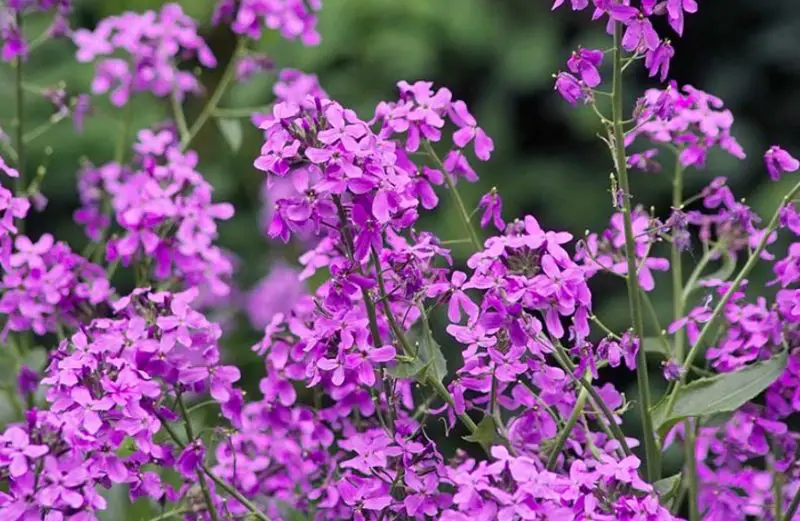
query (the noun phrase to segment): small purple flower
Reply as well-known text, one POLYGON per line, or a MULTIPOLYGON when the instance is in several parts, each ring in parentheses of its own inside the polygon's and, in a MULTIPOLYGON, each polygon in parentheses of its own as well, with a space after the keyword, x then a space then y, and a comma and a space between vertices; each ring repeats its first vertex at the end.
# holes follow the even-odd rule
POLYGON ((622 45, 624 49, 630 52, 634 52, 655 51, 658 47, 660 42, 660 38, 654 29, 650 20, 641 14, 629 21, 622 39, 622 45))
POLYGON ((794 172, 800 169, 800 161, 792 156, 785 150, 778 146, 772 146, 764 155, 764 160, 769 174, 772 180, 776 181, 780 180, 782 173, 794 172))
POLYGON ((656 49, 648 52, 645 58, 645 67, 648 69, 650 78, 659 75, 660 81, 664 82, 668 76, 669 70, 670 62, 675 52, 669 40, 663 40, 656 49))
POLYGON ((490 192, 484 195, 479 202, 479 208, 483 209, 483 212, 480 223, 481 227, 484 228, 491 222, 497 230, 502 231, 505 229, 505 223, 502 218, 502 199, 494 187, 490 192))
POLYGON ((683 372, 682 366, 674 359, 670 358, 662 363, 662 370, 664 377, 667 381, 677 381, 681 376, 683 372))
POLYGON ((578 101, 583 101, 587 99, 587 95, 582 85, 576 77, 568 73, 561 72, 556 75, 555 88, 562 97, 569 103, 574 106, 576 105, 578 101))
POLYGON ((176 463, 177 470, 186 478, 191 479, 195 478, 198 471, 204 463, 205 455, 205 448, 200 440, 196 440, 186 447, 181 454, 176 463))
POLYGON ((584 84, 591 88, 597 87, 601 82, 600 74, 598 69, 602 63, 604 56, 603 51, 598 49, 586 49, 582 48, 573 52, 567 63, 568 69, 573 73, 579 75, 584 84))

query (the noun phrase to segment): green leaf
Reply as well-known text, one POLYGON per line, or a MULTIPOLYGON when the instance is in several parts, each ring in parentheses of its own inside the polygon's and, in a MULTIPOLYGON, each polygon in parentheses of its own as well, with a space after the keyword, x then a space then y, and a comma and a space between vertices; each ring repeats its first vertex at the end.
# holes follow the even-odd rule
POLYGON ((222 134, 233 152, 238 152, 243 142, 243 131, 241 121, 237 119, 229 119, 217 118, 217 123, 222 134))
POLYGON ((489 415, 485 415, 484 417, 478 425, 475 433, 463 437, 464 440, 482 445, 483 447, 488 448, 497 438, 497 434, 496 425, 493 417, 489 415))
POLYGON ((656 337, 647 337, 642 340, 642 346, 646 353, 651 354, 657 354, 663 357, 668 357, 669 353, 665 351, 664 343, 660 338, 656 337))
POLYGON ((136 445, 134 441, 130 436, 126 436, 116 451, 116 455, 122 458, 126 458, 132 454, 136 451, 136 445))
POLYGON ((681 474, 679 473, 657 481, 653 485, 655 492, 664 500, 668 500, 675 496, 678 491, 678 488, 680 484, 681 474))
POLYGON ((678 422, 686 418, 707 416, 734 411, 757 396, 776 380, 785 369, 788 355, 785 351, 779 355, 767 360, 753 364, 735 372, 721 374, 713 377, 700 379, 692 382, 680 390, 668 418, 666 414, 667 399, 663 399, 656 404, 652 410, 653 420, 658 432, 663 436, 678 422))
POLYGON ((442 382, 447 374, 447 363, 440 346, 434 339, 427 327, 423 322, 423 330, 416 340, 409 334, 409 339, 417 354, 416 358, 406 361, 400 361, 394 366, 389 369, 389 373, 396 378, 414 378, 424 385, 430 377, 442 382))

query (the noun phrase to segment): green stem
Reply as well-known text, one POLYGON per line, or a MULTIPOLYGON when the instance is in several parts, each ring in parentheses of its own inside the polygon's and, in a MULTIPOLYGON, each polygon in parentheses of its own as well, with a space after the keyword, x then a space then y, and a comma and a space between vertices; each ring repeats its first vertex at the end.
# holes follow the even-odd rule
MULTIPOLYGON (((258 509, 259 508, 245 497, 237 490, 221 478, 217 476, 203 463, 202 472, 227 493, 241 503, 254 517, 260 521, 270 521, 269 517, 258 509)), ((156 414, 165 430, 179 448, 184 449, 186 445, 180 438, 163 416, 156 414)))
MULTIPOLYGON (((632 226, 630 192, 624 139, 623 116, 622 45, 621 45, 623 25, 617 21, 614 28, 613 87, 612 107, 613 111, 613 138, 615 162, 621 190, 623 191, 623 211, 626 258, 628 268, 627 281, 630 312, 634 330, 640 341, 644 338, 644 329, 636 262, 635 241, 632 226)), ((652 418, 650 414, 650 392, 645 349, 639 349, 637 355, 637 381, 646 457, 645 461, 647 478, 651 483, 660 479, 660 452, 656 444, 652 418)))
MULTIPOLYGON (((683 287, 682 260, 682 255, 676 240, 679 230, 673 225, 672 235, 671 258, 671 266, 673 293, 673 320, 678 320, 683 317, 685 303, 683 287)), ((681 210, 683 206, 683 168, 677 156, 673 181, 673 186, 672 203, 673 211, 681 210)), ((684 353, 684 334, 682 330, 675 333, 674 342, 674 353, 678 362, 682 361, 684 353)))
POLYGON ((571 361, 563 346, 559 344, 555 344, 554 357, 559 364, 570 377, 585 389, 592 399, 595 406, 600 409, 607 422, 609 428, 619 443, 625 455, 629 457, 632 453, 627 443, 624 433, 616 422, 614 414, 593 386, 584 379, 574 376, 575 366, 571 361))
MULTIPOLYGON (((219 517, 212 499, 204 473, 198 468, 197 474, 202 493, 207 506, 210 517, 212 521, 219 521, 219 517)), ((184 402, 181 393, 176 388, 177 397, 176 397, 183 420, 187 436, 190 444, 195 441, 191 419, 184 402)))
POLYGON ((253 107, 242 107, 220 108, 215 109, 212 115, 216 117, 233 119, 238 118, 247 118, 251 117, 253 113, 264 113, 272 111, 272 104, 253 107))
POLYGON ((129 100, 125 107, 121 129, 117 137, 113 162, 120 164, 124 162, 126 154, 126 148, 129 138, 132 122, 132 100, 129 100))
POLYGON ((687 488, 689 503, 689 521, 700 521, 698 501, 699 483, 698 485, 697 464, 695 451, 696 443, 696 436, 695 429, 690 419, 686 419, 684 423, 685 436, 684 438, 686 465, 686 471, 687 488))
POLYGON ((784 516, 776 521, 792 521, 797 511, 800 506, 800 488, 798 488, 784 516))
POLYGON ((181 139, 181 149, 185 150, 195 138, 215 111, 222 98, 235 76, 236 64, 238 58, 245 48, 247 39, 241 37, 237 43, 236 48, 214 92, 203 110, 193 124, 185 137, 181 139))
POLYGON ((173 89, 170 97, 172 110, 178 129, 181 141, 182 142, 189 139, 189 129, 181 101, 178 95, 177 89, 173 89))
POLYGON ((758 262, 761 254, 766 247, 771 233, 778 227, 781 210, 791 201, 800 190, 800 182, 798 182, 783 198, 763 233, 762 239, 717 305, 689 351, 683 364, 683 372, 670 395, 667 403, 666 412, 667 417, 671 412, 680 390, 686 383, 686 377, 689 369, 698 355, 716 322, 722 314, 726 305, 758 262))
MULTIPOLYGON (((25 180, 26 176, 26 156, 24 132, 25 106, 24 85, 24 61, 22 56, 18 56, 15 63, 16 75, 16 140, 17 168, 19 175, 16 180, 15 191, 18 196, 22 196, 26 186, 25 180)), ((22 22, 22 15, 18 10, 15 21, 18 29, 21 35, 23 29, 22 22)), ((24 234, 25 221, 22 219, 18 225, 19 235, 24 234)))
POLYGON ((182 515, 183 514, 191 512, 192 511, 184 507, 179 509, 174 509, 166 512, 150 519, 147 521, 161 521, 165 520, 182 515))
POLYGON ((546 465, 547 470, 552 471, 555 467, 558 457, 574 427, 583 413, 589 393, 586 387, 582 387, 579 393, 574 407, 570 416, 558 436, 552 449, 546 465))
POLYGON ((668 340, 665 335, 654 306, 648 294, 642 290, 641 293, 641 298, 644 303, 649 315, 654 328, 656 329, 656 334, 664 349, 665 356, 669 356, 670 349, 668 340))
POLYGON ((426 139, 423 143, 427 152, 434 160, 441 171, 446 181, 448 187, 453 197, 459 212, 462 222, 469 236, 471 242, 476 251, 482 250, 482 244, 478 235, 471 223, 469 214, 456 186, 455 182, 450 174, 446 170, 443 163, 429 142, 426 139))
POLYGON ((717 253, 721 252, 723 248, 723 241, 718 241, 711 250, 706 251, 690 275, 683 290, 682 297, 685 306, 685 304, 692 292, 696 287, 698 281, 702 275, 705 269, 717 253))

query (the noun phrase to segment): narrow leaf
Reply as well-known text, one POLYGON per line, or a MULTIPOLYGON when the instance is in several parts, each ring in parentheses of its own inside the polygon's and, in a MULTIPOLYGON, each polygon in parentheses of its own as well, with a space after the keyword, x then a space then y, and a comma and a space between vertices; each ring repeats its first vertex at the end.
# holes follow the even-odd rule
POLYGON ((662 399, 652 410, 653 419, 659 433, 663 436, 678 422, 687 418, 705 416, 734 411, 756 397, 774 382, 784 371, 787 361, 787 353, 783 352, 779 355, 767 360, 750 365, 738 371, 720 374, 713 377, 700 379, 692 382, 680 390, 668 418, 666 414, 667 400, 662 399))
POLYGON ((243 142, 243 131, 241 121, 237 119, 227 119, 217 118, 217 123, 223 136, 233 152, 238 152, 243 142))

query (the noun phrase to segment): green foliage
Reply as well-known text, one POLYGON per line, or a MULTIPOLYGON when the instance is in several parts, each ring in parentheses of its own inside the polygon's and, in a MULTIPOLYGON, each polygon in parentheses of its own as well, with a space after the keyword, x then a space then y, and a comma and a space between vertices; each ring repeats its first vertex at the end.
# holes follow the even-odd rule
POLYGON ((756 363, 734 372, 720 374, 713 377, 699 379, 682 388, 679 392, 671 411, 667 413, 667 400, 663 399, 653 407, 654 425, 661 436, 665 436, 672 426, 683 419, 709 416, 736 410, 747 402, 755 398, 777 379, 785 369, 788 357, 786 351, 770 359, 756 363))

